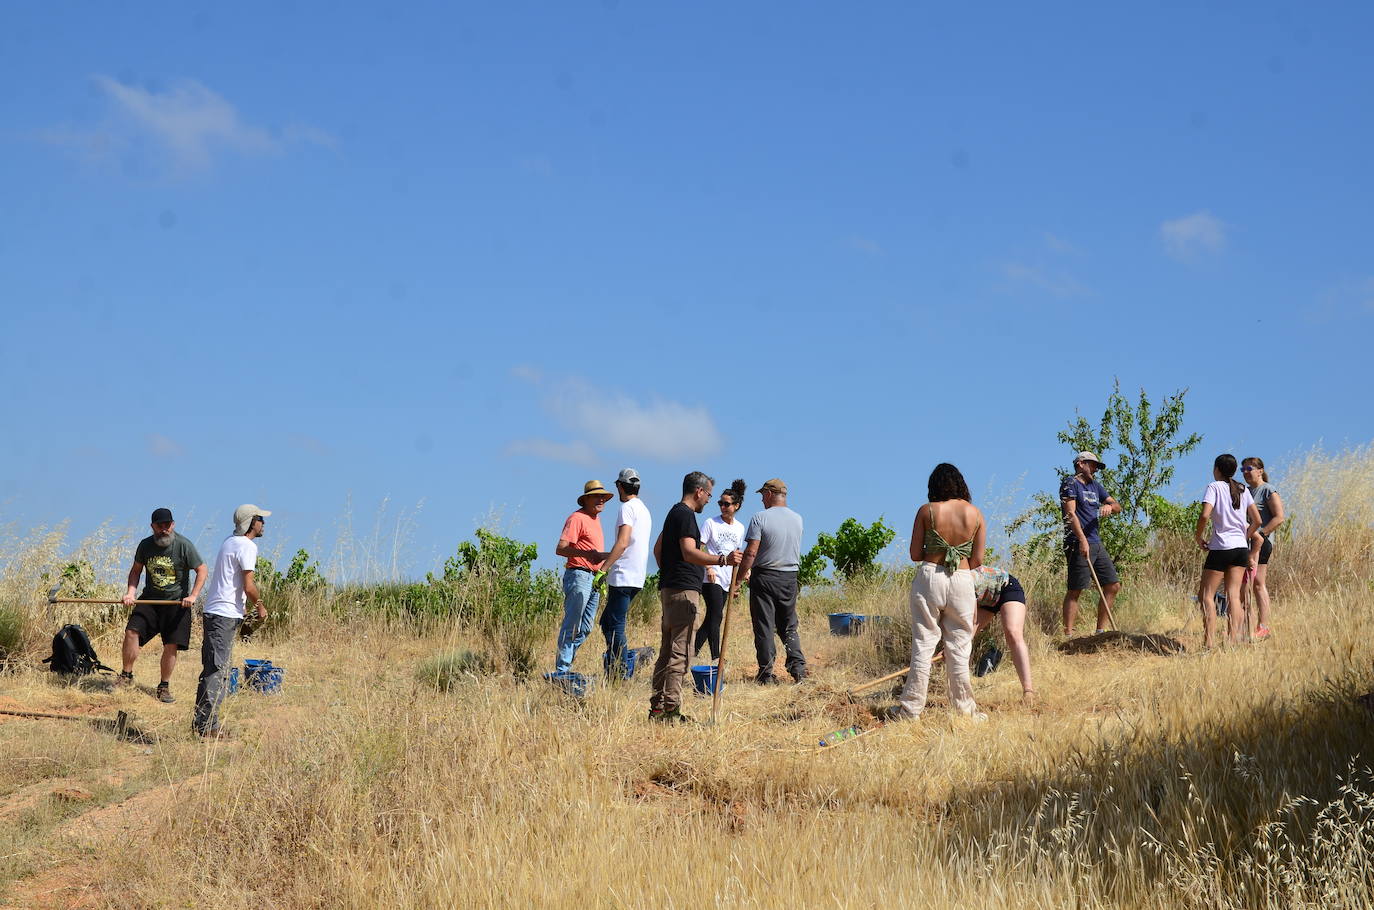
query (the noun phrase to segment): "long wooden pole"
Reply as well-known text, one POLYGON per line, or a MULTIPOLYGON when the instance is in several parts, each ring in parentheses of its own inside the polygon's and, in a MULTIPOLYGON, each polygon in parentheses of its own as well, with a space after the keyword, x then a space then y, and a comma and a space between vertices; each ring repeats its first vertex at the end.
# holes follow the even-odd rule
POLYGON ((717 663, 713 692, 711 718, 711 725, 715 724, 717 720, 727 658, 727 648, 732 607, 738 592, 739 584, 739 568, 737 565, 732 575, 732 581, 723 616, 719 659, 717 663))
POLYGON ((1106 611, 1113 631, 1118 631, 1109 603, 1108 603, 1094 567, 1090 555, 1087 560, 1093 579, 1098 590, 1102 605, 1106 611))
MULTIPOLYGON (((849 690, 849 695, 855 695, 866 690, 907 675, 910 671, 910 667, 905 667, 892 673, 859 685, 849 690)), ((944 658, 945 654, 942 650, 932 658, 932 665, 940 661, 944 658)))
MULTIPOLYGON (((64 598, 50 597, 48 602, 53 604, 60 603, 110 604, 120 604, 124 602, 120 599, 80 598, 64 598)), ((133 602, 137 604, 162 605, 181 605, 182 601, 178 600, 145 600, 141 599, 133 602)))

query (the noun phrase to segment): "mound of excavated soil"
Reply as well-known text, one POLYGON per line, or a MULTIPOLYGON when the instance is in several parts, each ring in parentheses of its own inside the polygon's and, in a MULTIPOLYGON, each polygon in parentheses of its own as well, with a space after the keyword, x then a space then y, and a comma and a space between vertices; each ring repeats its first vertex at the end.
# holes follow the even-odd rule
POLYGON ((1187 650, 1181 641, 1161 634, 1149 634, 1127 633, 1116 631, 1107 631, 1092 635, 1072 638, 1059 645, 1059 649, 1062 653, 1077 655, 1121 650, 1140 651, 1165 656, 1180 654, 1187 650))

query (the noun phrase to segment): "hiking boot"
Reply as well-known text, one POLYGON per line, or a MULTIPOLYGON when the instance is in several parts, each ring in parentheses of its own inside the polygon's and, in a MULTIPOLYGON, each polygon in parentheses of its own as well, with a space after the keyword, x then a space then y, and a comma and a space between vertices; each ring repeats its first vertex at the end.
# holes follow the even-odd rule
POLYGON ((791 673, 794 685, 802 684, 810 676, 806 670, 802 670, 792 675, 791 673))
POLYGON ((116 679, 116 684, 122 687, 128 687, 133 685, 134 679, 132 672, 128 671, 120 672, 116 679))
POLYGON ((1267 639, 1272 635, 1272 631, 1267 626, 1258 626, 1253 635, 1254 640, 1258 641, 1267 639))
POLYGON ((155 698, 161 702, 169 704, 173 703, 177 700, 170 692, 169 684, 166 682, 162 682, 155 688, 155 698))
POLYGON ((649 720, 671 725, 675 725, 690 724, 695 722, 690 717, 682 714, 680 708, 674 708, 669 710, 657 709, 651 709, 649 716, 649 720))
POLYGON ((781 681, 776 676, 771 673, 761 673, 756 676, 754 680, 758 685, 765 686, 772 686, 781 685, 781 681))
POLYGON ((224 741, 232 739, 232 734, 224 728, 220 727, 212 730, 200 730, 196 731, 202 741, 207 742, 224 741))

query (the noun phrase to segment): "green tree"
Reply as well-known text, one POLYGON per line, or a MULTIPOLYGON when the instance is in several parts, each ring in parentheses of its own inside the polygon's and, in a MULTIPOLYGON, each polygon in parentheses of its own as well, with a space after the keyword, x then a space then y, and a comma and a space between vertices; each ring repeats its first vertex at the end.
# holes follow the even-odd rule
MULTIPOLYGON (((1097 477, 1122 508, 1121 515, 1110 517, 1101 524, 1103 544, 1116 563, 1123 566, 1141 562, 1146 558, 1150 507, 1158 497, 1157 493, 1173 480, 1176 459, 1195 450, 1203 439, 1198 432, 1181 437, 1187 388, 1166 397, 1156 409, 1142 387, 1135 403, 1122 395, 1116 380, 1102 416, 1096 427, 1079 413, 1056 437, 1075 453, 1083 450, 1094 451, 1107 465, 1097 477), (1114 464, 1110 453, 1117 452, 1114 464)), ((1062 560, 1063 522, 1056 481, 1054 493, 1038 492, 1030 509, 1009 523, 1008 530, 1014 534, 1027 527, 1033 531, 1023 550, 1030 559, 1062 560)))
POLYGON ((878 555, 895 537, 895 531, 886 524, 882 516, 870 526, 865 526, 852 517, 845 520, 833 535, 826 533, 818 535, 817 543, 801 558, 799 566, 799 583, 803 585, 822 585, 830 583, 822 574, 827 566, 827 560, 833 563, 837 574, 845 581, 874 575, 879 571, 876 561, 878 555))
MULTIPOLYGON (((458 546, 456 555, 445 560, 441 581, 454 582, 466 577, 482 575, 508 577, 529 583, 532 563, 537 559, 537 544, 528 544, 503 536, 484 528, 479 528, 474 532, 478 542, 463 541, 458 546)), ((437 581, 431 573, 427 578, 432 583, 437 581)))
POLYGON ((826 556, 814 547, 800 557, 799 564, 798 581, 800 586, 815 586, 829 584, 829 579, 825 578, 823 574, 827 566, 826 556))

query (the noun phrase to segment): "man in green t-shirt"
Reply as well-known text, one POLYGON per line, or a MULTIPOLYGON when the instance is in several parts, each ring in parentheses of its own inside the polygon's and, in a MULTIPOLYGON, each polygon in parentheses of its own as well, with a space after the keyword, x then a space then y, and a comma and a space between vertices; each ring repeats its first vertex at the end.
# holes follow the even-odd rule
POLYGON ((139 542, 127 580, 128 586, 122 603, 134 607, 128 622, 122 650, 123 668, 118 681, 127 685, 133 682, 132 669, 142 647, 159 634, 163 640, 163 650, 160 663, 161 679, 155 696, 166 704, 174 701, 169 685, 179 651, 188 649, 190 643, 192 608, 207 578, 208 570, 192 542, 174 531, 175 523, 170 509, 158 508, 151 515, 152 535, 139 542), (146 581, 142 595, 136 598, 135 594, 140 577, 146 573, 146 581), (170 604, 134 604, 136 600, 175 601, 170 604), (195 574, 194 586, 189 580, 192 570, 195 574))

